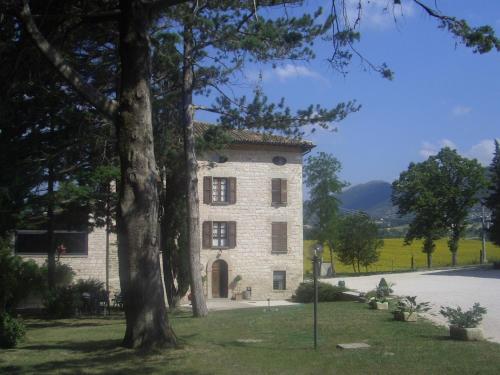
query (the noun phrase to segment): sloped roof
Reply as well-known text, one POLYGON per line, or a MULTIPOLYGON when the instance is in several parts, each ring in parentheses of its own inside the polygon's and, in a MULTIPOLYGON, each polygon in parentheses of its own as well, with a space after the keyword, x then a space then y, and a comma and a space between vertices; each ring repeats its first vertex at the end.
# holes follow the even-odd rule
MULTIPOLYGON (((267 145, 299 147, 305 152, 308 151, 315 147, 315 146, 312 142, 304 140, 299 140, 283 136, 264 134, 247 130, 233 129, 226 130, 227 131, 232 140, 232 144, 267 145)), ((217 126, 213 124, 196 121, 194 129, 196 137, 203 137, 204 134, 210 127, 217 126)))

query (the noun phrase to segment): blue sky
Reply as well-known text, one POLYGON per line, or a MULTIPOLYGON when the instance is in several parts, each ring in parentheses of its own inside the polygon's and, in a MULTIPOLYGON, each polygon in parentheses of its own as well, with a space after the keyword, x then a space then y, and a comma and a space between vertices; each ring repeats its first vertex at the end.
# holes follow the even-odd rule
MULTIPOLYGON (((307 138, 318 144, 314 152, 324 151, 332 154, 339 159, 343 166, 341 178, 353 184, 376 180, 392 181, 412 162, 422 161, 445 145, 455 148, 463 155, 478 158, 484 165, 490 162, 494 138, 500 138, 500 53, 494 52, 484 55, 475 54, 464 46, 457 43, 449 33, 437 28, 437 23, 414 6, 406 6, 397 23, 382 9, 390 0, 371 0, 365 10, 360 42, 356 47, 374 63, 386 62, 395 73, 395 80, 383 80, 378 73, 368 70, 354 57, 347 77, 334 72, 325 61, 331 48, 326 42, 315 44, 317 59, 310 63, 286 62, 274 69, 267 65, 248 67, 244 74, 250 83, 260 72, 263 76, 262 87, 271 100, 278 100, 283 96, 292 109, 303 108, 310 104, 318 103, 326 107, 334 105, 340 101, 355 99, 362 105, 360 112, 351 115, 339 124, 337 132, 319 131, 307 138)), ((439 0, 438 5, 444 13, 467 19, 473 25, 490 24, 500 33, 500 0, 439 0)), ((311 10, 321 4, 328 7, 329 1, 309 1, 307 5, 311 10)), ((199 113, 196 118, 203 120, 214 120, 211 116, 199 113)))

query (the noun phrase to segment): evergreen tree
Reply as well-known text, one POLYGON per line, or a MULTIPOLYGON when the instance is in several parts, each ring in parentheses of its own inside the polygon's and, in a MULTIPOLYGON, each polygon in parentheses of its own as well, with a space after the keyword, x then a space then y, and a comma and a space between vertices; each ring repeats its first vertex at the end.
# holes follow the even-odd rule
POLYGON ((311 223, 314 223, 313 238, 323 244, 328 244, 332 269, 335 274, 334 253, 336 243, 338 220, 338 210, 339 202, 336 196, 348 184, 339 180, 338 174, 341 168, 340 162, 331 155, 322 152, 317 155, 307 158, 304 168, 304 183, 309 189, 309 198, 305 203, 305 215, 309 218, 311 223))
POLYGON ((489 231, 490 238, 495 245, 500 245, 500 148, 499 141, 495 138, 495 150, 493 159, 489 167, 489 195, 486 200, 486 205, 491 211, 491 224, 489 231))

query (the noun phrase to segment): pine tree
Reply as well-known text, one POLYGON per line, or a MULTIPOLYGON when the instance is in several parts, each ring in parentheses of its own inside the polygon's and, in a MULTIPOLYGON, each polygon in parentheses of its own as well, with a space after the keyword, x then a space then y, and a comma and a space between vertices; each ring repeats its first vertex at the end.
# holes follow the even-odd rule
POLYGON ((491 211, 491 225, 489 229, 490 240, 497 245, 500 245, 500 148, 499 141, 495 138, 495 150, 493 159, 489 167, 489 195, 486 200, 486 205, 491 211))

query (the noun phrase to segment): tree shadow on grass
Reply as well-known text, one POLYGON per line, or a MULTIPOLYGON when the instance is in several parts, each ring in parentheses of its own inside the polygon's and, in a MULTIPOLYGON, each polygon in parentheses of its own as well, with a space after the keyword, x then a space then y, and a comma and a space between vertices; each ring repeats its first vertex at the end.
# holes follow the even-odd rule
POLYGON ((58 320, 51 321, 47 320, 48 321, 36 322, 29 322, 25 325, 30 329, 47 328, 56 328, 63 327, 67 328, 90 327, 106 326, 117 323, 114 323, 104 321, 100 322, 97 321, 93 322, 84 322, 86 321, 78 322, 66 322, 58 320))
POLYGON ((174 375, 179 374, 198 375, 211 373, 206 371, 202 372, 186 370, 173 369, 168 367, 176 367, 175 362, 185 359, 186 354, 179 350, 172 349, 166 350, 157 350, 150 353, 146 353, 120 347, 121 340, 95 340, 86 342, 63 342, 45 345, 31 345, 20 348, 20 350, 29 350, 46 351, 48 360, 41 363, 26 364, 21 366, 5 365, 0 364, 0 373, 13 374, 34 374, 41 375, 57 373, 64 374, 100 373, 113 375, 124 374, 170 374, 174 375), (50 350, 65 351, 72 351, 71 355, 61 355, 57 357, 50 350))

